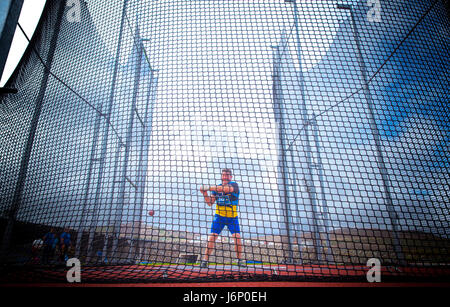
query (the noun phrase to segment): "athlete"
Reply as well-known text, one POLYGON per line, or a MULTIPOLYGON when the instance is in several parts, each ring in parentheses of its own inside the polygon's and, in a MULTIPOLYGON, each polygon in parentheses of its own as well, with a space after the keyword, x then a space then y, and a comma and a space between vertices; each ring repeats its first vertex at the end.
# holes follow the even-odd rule
POLYGON ((208 206, 212 206, 217 201, 215 214, 211 228, 211 232, 208 238, 207 246, 205 250, 204 257, 201 263, 200 267, 207 267, 209 257, 214 249, 215 243, 219 235, 226 225, 234 240, 238 265, 243 267, 244 263, 241 258, 242 252, 242 244, 240 234, 240 230, 237 210, 239 199, 239 188, 237 183, 232 180, 232 171, 229 169, 223 169, 221 177, 222 181, 222 184, 214 186, 202 186, 200 189, 208 206), (212 195, 207 195, 209 190, 212 195))

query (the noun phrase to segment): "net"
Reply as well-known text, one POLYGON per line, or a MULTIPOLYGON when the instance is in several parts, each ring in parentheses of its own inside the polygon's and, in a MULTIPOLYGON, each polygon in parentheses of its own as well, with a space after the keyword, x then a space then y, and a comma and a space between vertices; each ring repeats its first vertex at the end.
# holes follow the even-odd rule
POLYGON ((48 1, 35 35, 7 87, 17 88, 19 93, 0 96, 1 187, 0 208, 2 239, 2 282, 66 281, 67 259, 80 259, 83 282, 267 280, 366 280, 367 273, 377 262, 383 278, 401 278, 407 281, 449 279, 449 133, 449 21, 444 1, 311 1, 307 0, 235 1, 87 1, 48 1))

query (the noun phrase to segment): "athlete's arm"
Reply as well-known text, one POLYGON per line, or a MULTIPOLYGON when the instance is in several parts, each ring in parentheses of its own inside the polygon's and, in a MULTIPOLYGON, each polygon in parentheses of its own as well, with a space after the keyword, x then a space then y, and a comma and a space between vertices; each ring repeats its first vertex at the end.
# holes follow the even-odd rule
POLYGON ((226 184, 228 185, 215 186, 211 186, 207 187, 209 191, 215 191, 215 192, 227 194, 235 192, 233 187, 234 186, 226 184))
POLYGON ((206 202, 208 206, 212 206, 216 200, 216 197, 213 195, 209 196, 207 191, 209 187, 207 186, 202 186, 200 189, 200 190, 204 197, 205 201, 206 202))

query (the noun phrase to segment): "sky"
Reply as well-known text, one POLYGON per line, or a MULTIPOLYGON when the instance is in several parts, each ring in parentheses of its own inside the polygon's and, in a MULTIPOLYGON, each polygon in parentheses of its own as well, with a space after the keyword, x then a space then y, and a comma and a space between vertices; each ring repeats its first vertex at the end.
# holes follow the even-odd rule
MULTIPOLYGON (((39 21, 40 17, 46 1, 44 0, 24 0, 24 2, 21 13, 19 18, 19 22, 29 38, 31 38, 39 21)), ((28 41, 17 26, 11 47, 5 67, 0 82, 0 86, 3 86, 7 81, 17 65, 21 58, 25 50, 28 45, 28 41)))

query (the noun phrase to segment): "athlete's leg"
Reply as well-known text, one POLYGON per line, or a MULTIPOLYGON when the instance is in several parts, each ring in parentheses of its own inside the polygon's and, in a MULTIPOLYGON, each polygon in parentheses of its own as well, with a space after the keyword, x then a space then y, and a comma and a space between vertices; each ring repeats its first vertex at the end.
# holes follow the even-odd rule
POLYGON ((230 218, 228 222, 228 228, 231 233, 234 240, 235 249, 236 251, 236 255, 238 260, 241 259, 242 251, 242 243, 240 233, 240 229, 238 217, 234 217, 236 218, 230 218))
POLYGON ((215 233, 211 233, 208 238, 207 246, 205 250, 204 256, 204 260, 207 261, 208 261, 209 257, 214 249, 215 243, 219 235, 215 233))
POLYGON ((215 245, 215 243, 219 235, 223 229, 226 223, 226 219, 216 214, 212 222, 211 228, 211 232, 208 238, 208 241, 206 249, 204 255, 204 261, 208 261, 209 257, 213 250, 215 245))
POLYGON ((242 251, 242 243, 240 235, 240 233, 234 233, 233 235, 232 233, 233 240, 234 238, 234 242, 236 253, 237 259, 241 259, 242 251))

